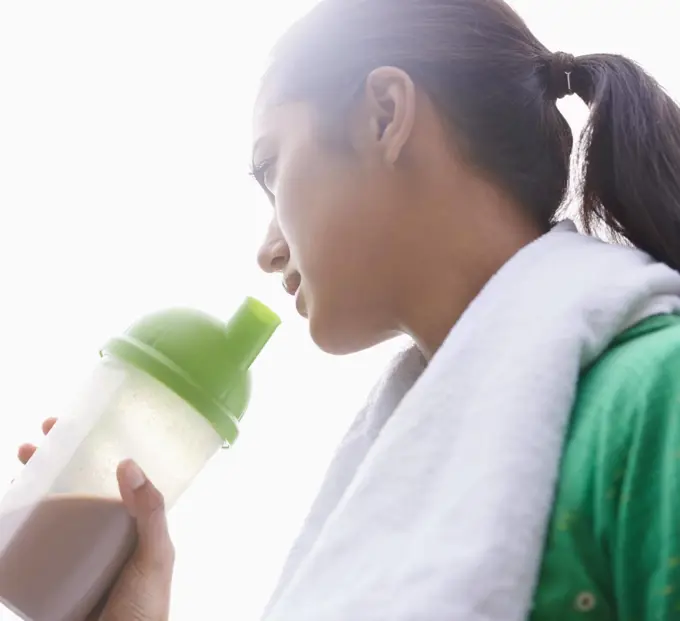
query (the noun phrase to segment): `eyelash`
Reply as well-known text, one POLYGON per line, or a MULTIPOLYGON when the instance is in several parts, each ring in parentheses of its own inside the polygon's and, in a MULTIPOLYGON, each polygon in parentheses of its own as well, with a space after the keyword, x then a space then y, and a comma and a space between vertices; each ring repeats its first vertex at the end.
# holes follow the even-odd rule
POLYGON ((254 164, 251 169, 250 174, 267 192, 271 194, 265 183, 265 177, 267 170, 275 163, 275 158, 269 158, 264 160, 257 164, 254 164))

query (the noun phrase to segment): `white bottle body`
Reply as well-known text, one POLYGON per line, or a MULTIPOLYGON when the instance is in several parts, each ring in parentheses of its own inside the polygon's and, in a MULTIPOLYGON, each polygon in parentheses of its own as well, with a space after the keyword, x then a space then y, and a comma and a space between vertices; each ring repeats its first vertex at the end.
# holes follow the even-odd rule
POLYGON ((120 570, 134 543, 134 524, 122 505, 116 474, 118 464, 125 459, 135 460, 165 497, 166 506, 171 507, 204 466, 223 444, 223 440, 208 421, 191 406, 163 384, 130 364, 111 356, 102 358, 71 412, 62 417, 0 503, 0 600, 27 621, 82 621, 105 593, 120 570))

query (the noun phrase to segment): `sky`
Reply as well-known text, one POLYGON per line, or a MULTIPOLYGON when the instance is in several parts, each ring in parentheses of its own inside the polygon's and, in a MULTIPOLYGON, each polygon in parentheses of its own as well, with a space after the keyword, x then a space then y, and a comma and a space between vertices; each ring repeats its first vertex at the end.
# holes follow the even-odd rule
MULTIPOLYGON (((334 359, 316 350, 277 279, 258 273, 254 258, 271 212, 266 199, 248 176, 251 108, 268 49, 289 24, 314 4, 311 0, 254 0, 232 4, 214 0, 191 2, 120 0, 115 3, 60 1, 0 2, 0 493, 21 470, 15 456, 19 443, 38 440, 42 418, 68 413, 71 400, 97 360, 98 347, 141 315, 167 306, 192 306, 226 319, 247 294, 261 298, 280 313, 285 322, 255 366, 253 398, 237 445, 217 455, 170 513, 170 525, 178 553, 171 619, 179 621, 201 613, 199 618, 256 621, 337 444, 382 368, 403 342, 394 342, 355 356, 334 359)), ((567 2, 516 0, 512 3, 549 48, 577 54, 613 51, 633 57, 649 70, 672 94, 680 94, 680 74, 669 50, 677 43, 672 3, 666 1, 578 0, 567 2)), ((572 97, 559 105, 577 130, 588 111, 572 97)), ((16 619, 0 609, 0 621, 16 619)))

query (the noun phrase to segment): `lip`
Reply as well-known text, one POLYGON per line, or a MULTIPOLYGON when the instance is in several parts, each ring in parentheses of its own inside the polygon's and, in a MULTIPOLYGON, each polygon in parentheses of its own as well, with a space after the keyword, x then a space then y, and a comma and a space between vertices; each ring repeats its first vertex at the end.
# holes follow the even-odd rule
POLYGON ((299 315, 306 319, 309 317, 306 303, 302 289, 298 288, 295 297, 295 303, 296 309, 299 315))
POLYGON ((296 271, 292 271, 283 275, 283 287, 286 292, 295 298, 295 304, 297 312, 304 318, 308 317, 307 307, 301 287, 301 283, 302 281, 300 273, 296 271))
POLYGON ((283 279, 283 288, 289 295, 294 296, 296 295, 300 287, 301 283, 301 275, 297 272, 292 272, 288 274, 284 274, 283 279))

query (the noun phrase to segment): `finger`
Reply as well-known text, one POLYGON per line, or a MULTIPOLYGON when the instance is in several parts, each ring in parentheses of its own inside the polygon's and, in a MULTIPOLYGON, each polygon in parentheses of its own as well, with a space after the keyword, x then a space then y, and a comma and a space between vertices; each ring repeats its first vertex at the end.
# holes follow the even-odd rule
POLYGON ((45 420, 42 424, 42 431, 44 435, 47 435, 51 430, 57 422, 57 418, 53 417, 50 417, 45 420))
POLYGON ((28 443, 22 445, 19 447, 17 455, 20 462, 26 465, 38 448, 32 444, 28 443))
POLYGON ((159 571, 164 575, 171 576, 174 563, 174 550, 169 533, 166 516, 164 499, 162 495, 148 479, 141 469, 132 460, 126 460, 119 465, 118 472, 118 479, 121 493, 124 503, 137 522, 138 542, 135 555, 140 566, 149 571, 159 571))

